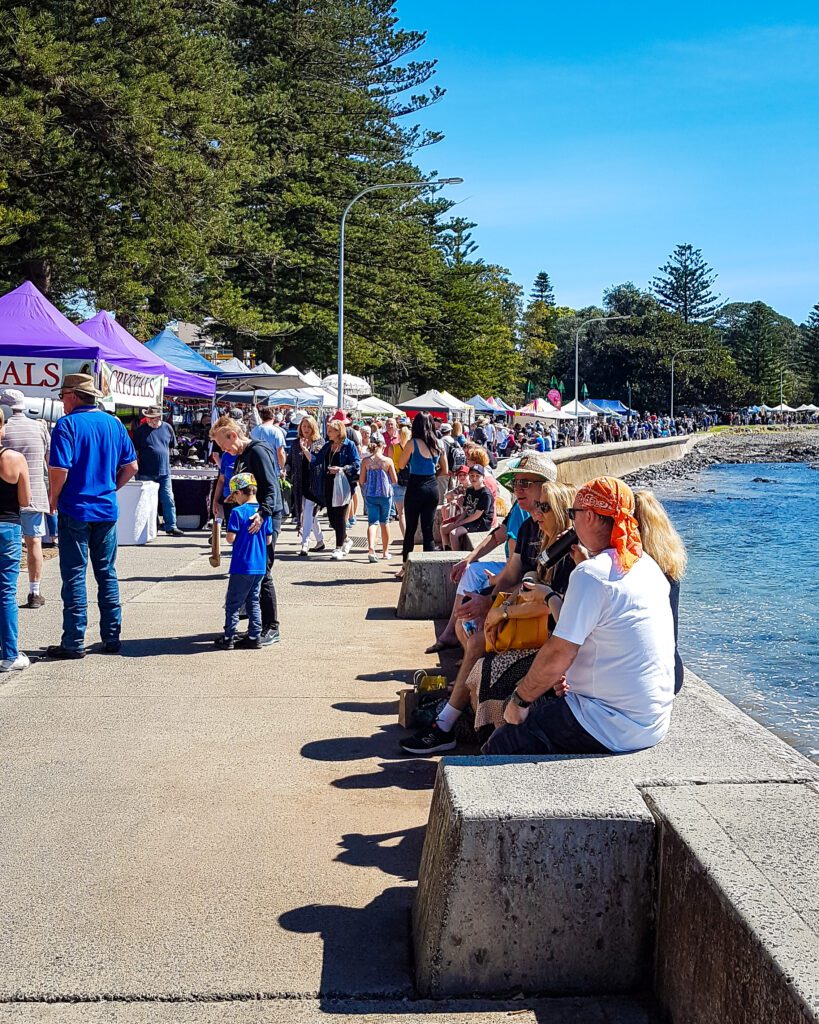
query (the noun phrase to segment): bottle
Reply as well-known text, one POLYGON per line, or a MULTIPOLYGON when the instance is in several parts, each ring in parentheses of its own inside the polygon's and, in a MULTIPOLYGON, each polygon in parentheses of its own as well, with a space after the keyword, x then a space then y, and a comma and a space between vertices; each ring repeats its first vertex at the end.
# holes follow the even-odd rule
POLYGON ((571 529, 562 536, 540 554, 539 561, 542 568, 547 569, 552 567, 564 557, 570 550, 572 546, 578 543, 578 538, 574 529, 571 529))

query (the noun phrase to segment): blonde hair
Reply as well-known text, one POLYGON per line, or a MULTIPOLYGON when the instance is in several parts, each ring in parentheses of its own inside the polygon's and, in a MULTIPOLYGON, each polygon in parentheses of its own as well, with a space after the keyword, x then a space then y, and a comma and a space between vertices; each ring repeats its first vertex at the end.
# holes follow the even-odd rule
POLYGON ((310 436, 307 443, 313 443, 320 439, 320 433, 316 419, 312 415, 307 415, 303 417, 298 426, 298 437, 303 438, 302 426, 306 423, 310 430, 310 436))
POLYGON ((550 537, 543 536, 542 549, 546 547, 560 534, 572 527, 567 510, 572 507, 577 491, 575 487, 566 484, 550 481, 545 481, 542 486, 540 500, 548 504, 555 520, 555 534, 550 537))
POLYGON ((479 464, 485 468, 489 466, 489 457, 487 451, 483 448, 479 446, 473 446, 467 453, 467 462, 473 464, 479 464))
POLYGON ((455 437, 463 435, 463 424, 458 420, 454 420, 452 424, 452 433, 455 437))
POLYGON ((234 419, 227 415, 221 415, 210 429, 209 434, 210 439, 217 440, 216 436, 218 432, 226 430, 236 433, 238 437, 243 438, 247 437, 244 427, 234 419))
POLYGON ((398 442, 401 448, 404 448, 411 438, 411 429, 405 425, 400 428, 398 442))
POLYGON ((685 573, 687 565, 687 553, 684 543, 670 520, 663 505, 650 490, 635 491, 635 516, 638 524, 643 550, 656 561, 663 573, 675 581, 681 580, 685 573))
POLYGON ((347 438, 347 427, 341 420, 331 420, 327 425, 328 433, 330 429, 337 428, 339 435, 339 439, 343 441, 347 438))

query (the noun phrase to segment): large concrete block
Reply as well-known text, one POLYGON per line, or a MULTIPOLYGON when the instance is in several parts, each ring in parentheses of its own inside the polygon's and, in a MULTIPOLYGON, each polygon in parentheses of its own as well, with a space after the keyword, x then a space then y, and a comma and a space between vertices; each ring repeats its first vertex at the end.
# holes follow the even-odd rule
POLYGON ((456 586, 450 579, 451 567, 464 557, 463 553, 447 551, 435 552, 414 551, 410 553, 405 568, 397 610, 398 619, 448 619, 455 600, 456 586))
POLYGON ((656 951, 655 984, 659 1002, 673 1021, 688 1024, 748 1024, 771 1021, 780 1024, 805 1024, 819 1021, 819 811, 819 786, 808 784, 719 785, 689 786, 648 790, 646 799, 658 818, 660 873, 656 951))
POLYGON ((422 861, 414 913, 416 984, 422 996, 437 997, 518 992, 587 993, 634 991, 648 981, 652 922, 654 822, 636 788, 616 782, 596 786, 593 792, 544 786, 543 764, 462 759, 439 769, 422 861))

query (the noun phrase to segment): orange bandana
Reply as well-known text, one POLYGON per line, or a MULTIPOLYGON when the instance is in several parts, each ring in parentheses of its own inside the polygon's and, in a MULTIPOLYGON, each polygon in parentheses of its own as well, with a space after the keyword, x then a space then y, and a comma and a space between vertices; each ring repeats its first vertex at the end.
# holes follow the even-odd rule
POLYGON ((602 477, 594 480, 580 488, 577 493, 574 504, 576 508, 589 509, 601 515, 609 516, 614 519, 611 540, 611 546, 616 552, 624 571, 628 572, 642 554, 642 548, 638 525, 634 516, 635 502, 633 492, 623 481, 610 477, 602 477))

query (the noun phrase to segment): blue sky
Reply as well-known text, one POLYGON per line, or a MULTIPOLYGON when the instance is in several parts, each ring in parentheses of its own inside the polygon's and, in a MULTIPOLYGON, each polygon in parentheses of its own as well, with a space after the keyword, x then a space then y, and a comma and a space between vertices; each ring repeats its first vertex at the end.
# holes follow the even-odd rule
POLYGON ((452 211, 477 222, 474 236, 484 260, 506 266, 527 291, 539 269, 550 273, 559 303, 577 307, 600 301, 604 288, 629 279, 644 287, 678 242, 692 242, 719 274, 716 287, 726 301, 763 300, 800 323, 819 300, 819 3, 689 2, 684 5, 596 2, 581 4, 521 1, 503 4, 484 0, 396 0, 401 25, 429 32, 420 56, 439 59, 436 82, 448 91, 443 100, 424 114, 423 125, 445 132, 445 141, 417 155, 424 170, 465 177, 465 184, 446 191, 459 205, 452 211))

